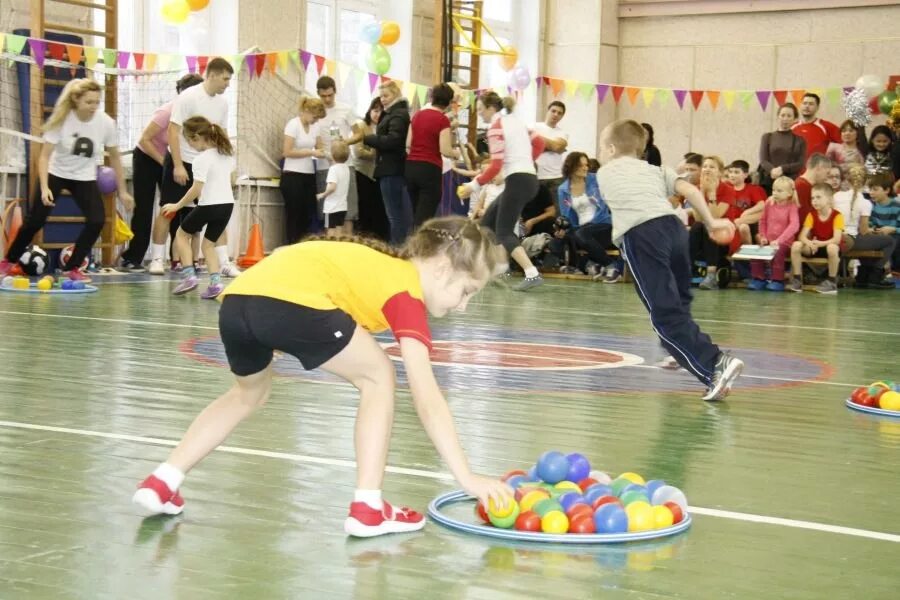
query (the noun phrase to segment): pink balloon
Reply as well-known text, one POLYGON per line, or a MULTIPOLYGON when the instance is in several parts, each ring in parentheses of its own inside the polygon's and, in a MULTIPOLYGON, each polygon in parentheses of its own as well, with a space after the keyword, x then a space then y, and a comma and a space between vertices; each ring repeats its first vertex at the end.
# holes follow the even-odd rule
POLYGON ((510 71, 508 78, 508 84, 510 88, 519 91, 523 90, 528 87, 531 81, 530 74, 526 66, 519 65, 510 71))

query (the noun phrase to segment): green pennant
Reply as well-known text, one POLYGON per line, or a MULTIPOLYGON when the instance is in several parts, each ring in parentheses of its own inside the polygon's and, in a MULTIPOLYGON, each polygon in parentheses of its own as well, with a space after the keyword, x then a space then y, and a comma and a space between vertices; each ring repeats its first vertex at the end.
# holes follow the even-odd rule
POLYGON ((116 67, 116 59, 117 53, 115 49, 107 49, 102 49, 103 58, 103 62, 106 69, 111 69, 116 67))
POLYGON ((421 85, 417 85, 416 93, 418 98, 419 104, 420 107, 424 107, 426 102, 428 89, 426 86, 421 85))
POLYGON ((672 90, 668 89, 660 88, 655 91, 655 99, 657 103, 661 106, 665 106, 672 97, 672 90))
POLYGON ((300 58, 299 50, 295 49, 289 51, 289 58, 295 65, 298 70, 302 70, 300 58))
POLYGON ((827 88, 825 92, 826 101, 830 104, 835 105, 839 105, 841 100, 842 92, 842 88, 827 88))
POLYGON ((578 86, 577 91, 577 95, 583 96, 585 100, 589 100, 593 99, 595 87, 593 83, 583 82, 578 86))
POLYGON ((744 108, 748 108, 753 99, 754 95, 754 91, 741 90, 743 91, 738 91, 738 98, 740 102, 744 108))
POLYGON ((6 34, 6 45, 9 52, 13 54, 21 54, 24 48, 27 38, 23 36, 12 34, 6 34))

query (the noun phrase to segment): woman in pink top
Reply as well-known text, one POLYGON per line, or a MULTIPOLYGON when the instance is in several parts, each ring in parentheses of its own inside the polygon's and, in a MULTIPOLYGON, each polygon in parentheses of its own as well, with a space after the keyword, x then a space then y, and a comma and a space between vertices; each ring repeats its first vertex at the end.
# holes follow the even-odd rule
POLYGON ((459 160, 459 153, 453 146, 450 121, 445 113, 455 94, 449 85, 442 83, 432 87, 432 103, 419 111, 412 117, 407 139, 408 152, 404 174, 407 188, 414 212, 414 228, 417 228, 426 221, 434 217, 441 199, 442 155, 455 160, 459 160))
MULTIPOLYGON (((170 101, 155 110, 140 139, 133 152, 132 166, 135 207, 131 225, 134 236, 121 256, 121 268, 134 272, 145 271, 142 263, 150 242, 154 202, 157 188, 161 186, 164 158, 168 149, 167 131, 174 101, 170 101)), ((189 74, 182 77, 176 84, 176 92, 180 94, 184 90, 203 82, 203 77, 197 74, 189 74)), ((173 218, 170 228, 170 235, 174 240, 174 234, 178 227, 178 222, 173 218)))
POLYGON ((795 191, 794 181, 785 175, 774 180, 771 199, 766 202, 759 223, 759 243, 763 246, 772 246, 778 248, 770 264, 771 272, 771 280, 767 283, 765 279, 765 261, 751 260, 752 281, 747 285, 749 290, 757 290, 784 291, 785 260, 799 229, 799 203, 795 191))

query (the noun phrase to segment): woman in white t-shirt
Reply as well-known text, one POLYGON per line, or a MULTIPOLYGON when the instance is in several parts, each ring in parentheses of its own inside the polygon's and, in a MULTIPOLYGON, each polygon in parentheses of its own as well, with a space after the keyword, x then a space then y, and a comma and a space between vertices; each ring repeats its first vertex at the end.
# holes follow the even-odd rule
POLYGON ((299 101, 299 114, 288 122, 284 130, 283 147, 284 163, 280 186, 285 208, 285 244, 292 244, 297 242, 308 233, 316 219, 317 207, 316 195, 317 191, 315 159, 325 158, 324 143, 317 121, 325 117, 326 111, 321 99, 305 96, 299 101))
POLYGON ((882 258, 861 258, 856 277, 856 287, 868 287, 893 289, 893 282, 883 282, 884 265, 889 257, 893 240, 888 236, 883 236, 872 233, 869 227, 869 220, 873 206, 870 200, 864 197, 863 192, 867 176, 866 168, 862 165, 854 165, 849 168, 847 179, 851 189, 835 193, 834 198, 834 208, 843 215, 845 226, 842 241, 842 252, 847 252, 851 250, 878 251, 882 252, 882 258))
POLYGON ((182 222, 176 234, 176 248, 183 263, 182 280, 172 292, 179 296, 196 288, 198 283, 191 244, 194 235, 206 228, 201 246, 209 268, 210 282, 206 291, 200 296, 204 299, 215 299, 224 289, 221 280, 221 265, 216 252, 217 243, 224 234, 233 211, 234 199, 232 188, 232 178, 236 165, 233 155, 233 148, 224 129, 202 117, 191 117, 183 122, 182 129, 184 136, 191 148, 198 152, 192 163, 193 184, 177 203, 163 205, 162 211, 165 216, 175 215, 180 210, 198 200, 197 205, 182 222))
POLYGON ((118 196, 129 212, 135 204, 127 190, 118 147, 115 121, 100 109, 101 86, 92 79, 73 79, 65 86, 50 117, 44 126, 44 141, 38 161, 38 182, 27 218, 0 264, 0 277, 5 276, 23 253, 35 234, 42 229, 63 189, 68 191, 86 219, 67 264, 60 266, 71 280, 90 280, 78 269, 102 231, 106 217, 102 198, 97 185, 97 168, 106 149, 118 183, 118 196))

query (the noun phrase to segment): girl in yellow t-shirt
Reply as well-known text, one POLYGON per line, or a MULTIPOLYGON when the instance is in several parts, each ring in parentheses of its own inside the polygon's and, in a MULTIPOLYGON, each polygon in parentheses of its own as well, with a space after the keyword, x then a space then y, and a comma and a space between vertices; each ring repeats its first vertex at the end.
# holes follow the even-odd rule
POLYGON ((186 473, 224 441, 237 425, 267 400, 271 389, 273 352, 277 350, 297 357, 305 369, 321 368, 352 383, 360 392, 355 441, 358 465, 356 493, 344 526, 347 534, 364 537, 422 529, 425 516, 407 508, 395 508, 380 498, 394 411, 395 374, 391 361, 371 334, 390 329, 398 341, 415 407, 426 431, 460 485, 473 496, 505 505, 513 493, 504 483, 471 473, 454 427, 450 412, 433 374, 429 354, 431 339, 426 313, 440 318, 452 310, 463 311, 470 298, 506 267, 506 253, 487 230, 461 216, 428 220, 398 252, 375 241, 343 239, 308 241, 283 248, 240 275, 224 292, 218 327, 236 383, 198 416, 167 460, 142 482, 132 500, 150 514, 179 514, 185 504, 178 490, 186 473))

